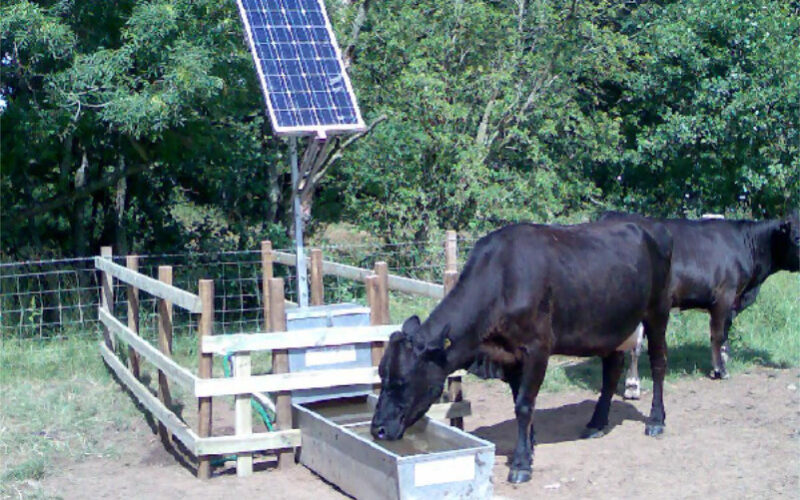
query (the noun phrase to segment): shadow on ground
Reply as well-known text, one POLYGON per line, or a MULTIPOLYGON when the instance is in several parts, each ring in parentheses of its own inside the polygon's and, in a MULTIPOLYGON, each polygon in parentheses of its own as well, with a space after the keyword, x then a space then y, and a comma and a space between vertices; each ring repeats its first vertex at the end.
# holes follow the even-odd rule
MULTIPOLYGON (((581 439, 580 435, 591 417, 595 406, 595 400, 588 399, 578 403, 561 406, 554 408, 536 409, 534 416, 535 435, 537 444, 547 444, 567 442, 581 439)), ((471 433, 496 444, 496 454, 510 456, 513 452, 517 437, 517 424, 515 419, 508 420, 489 426, 478 427, 471 433)), ((631 404, 623 401, 613 400, 609 415, 609 425, 606 429, 607 433, 612 432, 615 427, 627 420, 644 422, 646 417, 635 407, 631 404)))

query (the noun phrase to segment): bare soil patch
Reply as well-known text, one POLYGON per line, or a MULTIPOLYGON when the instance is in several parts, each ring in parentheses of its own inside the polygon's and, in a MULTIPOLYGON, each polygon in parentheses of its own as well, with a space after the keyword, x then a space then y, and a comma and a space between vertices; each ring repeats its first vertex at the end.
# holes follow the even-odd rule
MULTIPOLYGON (((495 443, 497 448, 493 478, 496 497, 519 499, 549 496, 564 498, 757 498, 796 497, 800 488, 800 372, 796 370, 753 369, 725 381, 686 378, 666 385, 667 431, 661 438, 650 438, 644 435, 644 420, 649 412, 650 394, 644 394, 641 401, 628 402, 616 397, 611 410, 611 428, 606 436, 589 441, 577 438, 591 415, 596 395, 588 390, 539 395, 535 418, 537 444, 532 481, 518 486, 506 483, 507 463, 517 437, 511 397, 506 385, 497 381, 466 380, 464 389, 473 406, 473 416, 465 419, 466 429, 495 443)), ((343 494, 300 465, 284 470, 264 470, 242 480, 233 475, 223 475, 206 482, 198 480, 164 449, 143 418, 134 431, 123 435, 107 429, 108 438, 117 442, 121 457, 90 458, 77 463, 65 463, 56 474, 46 477, 40 485, 45 494, 66 498, 133 498, 166 499, 191 497, 216 498, 333 499, 346 498, 343 494)))

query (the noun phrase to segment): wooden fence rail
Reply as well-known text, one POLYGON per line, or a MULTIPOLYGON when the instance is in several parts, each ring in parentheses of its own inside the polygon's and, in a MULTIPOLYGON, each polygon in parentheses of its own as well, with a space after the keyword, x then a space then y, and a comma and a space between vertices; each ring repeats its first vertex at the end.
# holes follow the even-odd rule
MULTIPOLYGON (((443 285, 390 274, 388 278, 388 285, 390 290, 437 299, 444 298, 444 289, 443 285)), ((357 281, 365 282, 368 277, 373 274, 373 270, 323 260, 321 266, 323 274, 336 276, 357 281)), ((274 261, 283 265, 296 266, 296 258, 295 254, 277 251, 273 251, 274 261)), ((307 258, 309 268, 311 265, 310 258, 307 258)))
POLYGON ((120 280, 127 284, 137 288, 158 298, 169 301, 176 306, 180 307, 194 313, 202 313, 202 304, 199 296, 192 294, 181 289, 165 283, 114 263, 110 259, 102 257, 95 257, 95 267, 111 276, 120 280))

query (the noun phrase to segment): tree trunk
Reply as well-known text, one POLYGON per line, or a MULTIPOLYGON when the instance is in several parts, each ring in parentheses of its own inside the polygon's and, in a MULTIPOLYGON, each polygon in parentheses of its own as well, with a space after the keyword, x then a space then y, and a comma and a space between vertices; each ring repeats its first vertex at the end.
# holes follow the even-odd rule
POLYGON ((120 255, 127 255, 128 251, 128 245, 127 230, 124 221, 125 204, 127 195, 127 178, 123 173, 125 170, 125 157, 121 155, 119 158, 118 168, 118 172, 120 176, 117 182, 115 193, 115 239, 116 247, 115 251, 120 255))
MULTIPOLYGON (((73 222, 72 226, 73 232, 73 247, 75 256, 84 256, 88 255, 88 243, 86 239, 85 222, 86 198, 77 198, 73 206, 73 222)), ((80 190, 86 185, 89 167, 89 163, 86 150, 83 149, 81 163, 74 176, 74 190, 80 190)))

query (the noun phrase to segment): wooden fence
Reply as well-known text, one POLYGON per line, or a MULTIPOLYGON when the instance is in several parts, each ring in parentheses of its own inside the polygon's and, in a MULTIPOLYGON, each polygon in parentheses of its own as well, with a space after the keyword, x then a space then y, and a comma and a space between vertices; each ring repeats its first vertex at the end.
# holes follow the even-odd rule
MULTIPOLYGON (((264 332, 271 332, 213 335, 214 287, 212 280, 199 280, 197 295, 172 286, 172 268, 161 265, 158 279, 139 274, 136 256, 127 257, 125 267, 111 262, 111 247, 104 247, 94 266, 103 273, 99 318, 104 327, 100 351, 105 361, 121 381, 158 422, 160 438, 168 447, 177 439, 197 464, 197 477, 210 478, 212 457, 235 453, 238 476, 252 474, 252 453, 258 451, 277 452, 280 467, 294 461, 293 448, 300 446, 300 429, 293 429, 290 391, 370 383, 378 390, 380 382, 376 367, 382 355, 384 344, 399 325, 389 325, 389 289, 440 299, 457 280, 455 232, 447 232, 444 286, 390 275, 386 263, 379 262, 370 270, 324 261, 319 250, 311 250, 310 261, 311 304, 322 305, 322 276, 330 274, 365 282, 370 309, 370 326, 317 328, 287 331, 283 279, 273 277, 273 263, 295 265, 293 254, 272 251, 270 242, 262 242, 264 332), (326 369, 288 373, 288 349, 342 345, 369 342, 372 354, 370 367, 326 369), (198 324, 198 362, 196 374, 172 360, 172 307, 179 307, 199 316, 198 324), (158 299, 158 347, 139 336, 139 292, 149 293, 158 299), (234 396, 235 435, 211 436, 212 397, 234 396), (178 384, 197 399, 197 430, 191 428, 171 410, 170 382, 178 384), (253 432, 250 397, 273 406, 278 430, 270 432, 253 432), (113 279, 126 283, 128 314, 127 326, 113 315, 113 279), (251 352, 271 350, 273 374, 251 375, 251 352), (159 371, 157 396, 139 380, 141 360, 151 363, 159 371), (212 377, 213 355, 233 357, 233 377, 212 377), (127 345, 127 366, 117 357, 122 348, 121 342, 127 345), (274 404, 263 393, 277 394, 274 404)), ((461 395, 461 372, 448 379, 447 401, 434 405, 427 415, 437 418, 449 418, 452 424, 463 428, 462 418, 470 414, 470 405, 461 395)))

